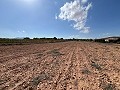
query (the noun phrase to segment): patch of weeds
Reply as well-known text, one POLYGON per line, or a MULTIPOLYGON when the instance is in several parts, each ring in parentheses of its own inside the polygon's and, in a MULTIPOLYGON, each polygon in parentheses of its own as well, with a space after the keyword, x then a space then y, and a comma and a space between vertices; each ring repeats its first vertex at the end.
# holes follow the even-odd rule
POLYGON ((48 52, 48 54, 53 54, 51 55, 56 56, 65 55, 61 53, 60 54, 59 49, 53 49, 55 50, 50 50, 52 51, 48 52))
POLYGON ((109 84, 102 90, 116 90, 114 85, 113 84, 109 84))
POLYGON ((101 80, 100 78, 100 86, 98 87, 100 87, 104 90, 116 90, 116 88, 115 83, 114 85, 107 74, 104 74, 100 76, 101 80))
POLYGON ((50 75, 48 73, 42 72, 40 75, 34 78, 33 77, 32 84, 36 86, 39 84, 39 83, 44 81, 45 80, 50 80, 50 75))
POLYGON ((91 66, 97 69, 97 70, 101 70, 102 69, 100 65, 99 64, 92 61, 91 66))
POLYGON ((38 57, 35 59, 38 59, 42 57, 43 55, 44 54, 40 53, 36 55, 38 57))
POLYGON ((102 89, 105 90, 116 90, 115 85, 110 83, 102 83, 101 86, 102 89))
POLYGON ((91 72, 87 69, 83 69, 82 72, 82 74, 90 74, 91 72))

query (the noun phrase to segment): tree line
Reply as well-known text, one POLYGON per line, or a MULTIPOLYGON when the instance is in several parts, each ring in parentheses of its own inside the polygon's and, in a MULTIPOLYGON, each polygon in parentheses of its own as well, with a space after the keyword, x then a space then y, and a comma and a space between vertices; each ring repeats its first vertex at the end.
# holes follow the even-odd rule
POLYGON ((74 39, 76 38, 68 39, 54 37, 52 38, 44 38, 46 37, 42 38, 32 38, 32 39, 28 37, 23 37, 25 38, 11 38, 13 39, 7 38, 0 38, 0 45, 11 45, 15 44, 16 45, 31 44, 34 43, 32 44, 46 43, 52 43, 59 42, 74 41, 86 41, 93 42, 108 43, 120 43, 120 38, 116 40, 109 40, 109 42, 106 42, 105 39, 74 39))

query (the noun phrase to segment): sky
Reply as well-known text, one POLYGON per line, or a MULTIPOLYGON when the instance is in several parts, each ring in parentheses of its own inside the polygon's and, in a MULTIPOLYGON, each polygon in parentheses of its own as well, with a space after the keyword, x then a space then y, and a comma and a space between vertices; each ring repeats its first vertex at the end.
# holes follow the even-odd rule
POLYGON ((112 36, 120 36, 120 0, 0 0, 0 38, 11 38, 24 37, 28 37, 32 38, 36 37, 40 38, 43 37, 52 38, 50 37, 65 38, 98 38, 112 36))

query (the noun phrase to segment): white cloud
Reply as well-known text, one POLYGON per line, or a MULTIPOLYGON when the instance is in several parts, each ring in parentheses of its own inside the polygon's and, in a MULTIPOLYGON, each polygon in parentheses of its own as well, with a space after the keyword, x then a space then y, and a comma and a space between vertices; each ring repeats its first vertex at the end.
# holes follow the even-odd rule
POLYGON ((58 19, 57 15, 55 15, 55 19, 58 19))
POLYGON ((82 0, 80 1, 84 4, 87 3, 88 0, 82 0))
POLYGON ((79 32, 85 33, 89 33, 89 31, 90 27, 84 27, 83 30, 82 30, 79 32))
POLYGON ((72 2, 68 2, 65 4, 60 9, 60 13, 56 19, 58 18, 64 20, 72 21, 76 22, 73 24, 73 28, 78 29, 76 30, 80 30, 80 32, 84 33, 88 33, 90 28, 91 27, 87 27, 85 26, 86 24, 87 19, 88 15, 88 12, 89 10, 92 6, 92 4, 90 3, 87 5, 84 4, 87 3, 87 0, 74 0, 73 2, 71 1, 72 2))
POLYGON ((25 33, 24 29, 22 32, 25 33))

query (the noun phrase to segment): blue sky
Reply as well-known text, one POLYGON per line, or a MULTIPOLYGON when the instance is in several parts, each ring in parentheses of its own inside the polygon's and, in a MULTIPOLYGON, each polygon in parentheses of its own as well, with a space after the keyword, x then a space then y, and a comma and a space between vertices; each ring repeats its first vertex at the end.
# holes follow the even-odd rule
POLYGON ((4 38, 5 37, 9 38, 22 37, 31 37, 29 38, 38 37, 56 37, 61 38, 59 37, 68 38, 97 38, 109 36, 120 36, 120 0, 0 0, 0 37, 4 38))

